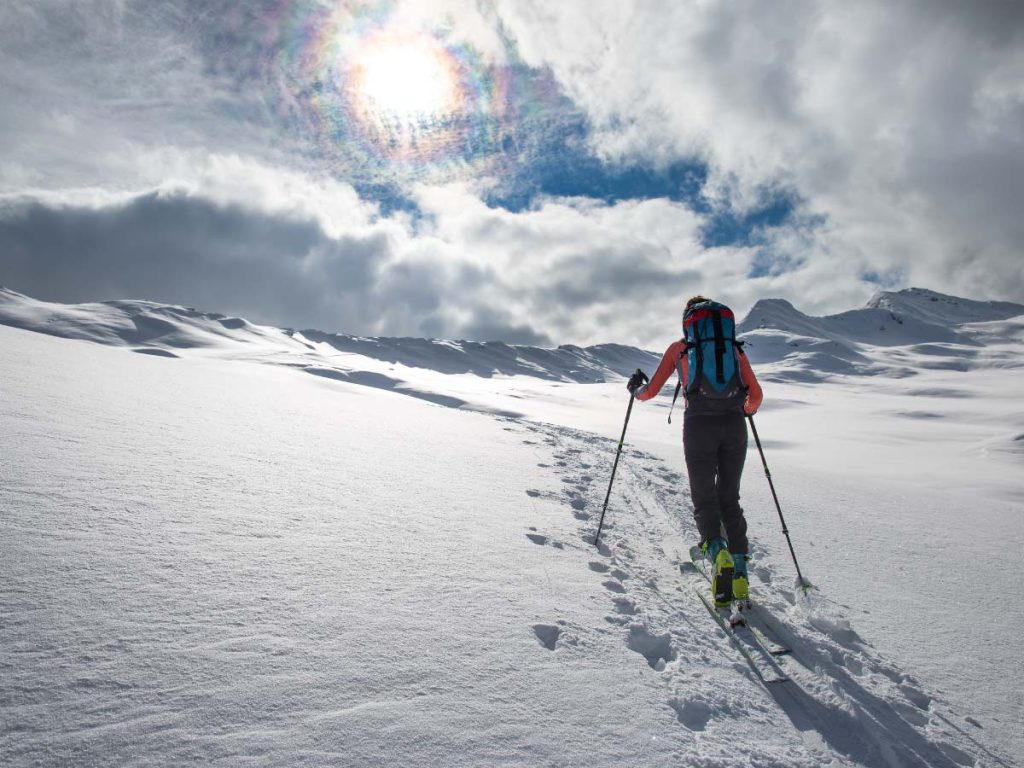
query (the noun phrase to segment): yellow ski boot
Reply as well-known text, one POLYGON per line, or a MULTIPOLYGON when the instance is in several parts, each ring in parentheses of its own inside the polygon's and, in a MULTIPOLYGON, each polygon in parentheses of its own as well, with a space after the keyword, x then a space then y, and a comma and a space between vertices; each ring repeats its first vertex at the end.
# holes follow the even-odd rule
POLYGON ((734 566, 732 580, 732 596, 740 608, 745 608, 749 603, 749 584, 747 572, 747 567, 748 555, 744 554, 733 554, 732 558, 734 566))
POLYGON ((711 564, 711 588, 715 605, 719 607, 729 607, 733 598, 733 585, 734 563, 725 540, 721 538, 716 538, 708 541, 702 547, 702 551, 711 564))

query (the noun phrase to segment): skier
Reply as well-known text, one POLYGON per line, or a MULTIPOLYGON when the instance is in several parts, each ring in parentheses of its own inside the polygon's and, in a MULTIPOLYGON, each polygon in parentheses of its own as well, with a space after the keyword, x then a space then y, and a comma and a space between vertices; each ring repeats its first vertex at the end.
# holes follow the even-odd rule
POLYGON ((749 598, 747 524, 739 500, 740 482, 746 454, 748 437, 745 416, 755 414, 762 401, 762 390, 736 337, 733 313, 725 306, 699 295, 688 299, 683 316, 684 338, 669 345, 650 383, 639 369, 628 381, 627 388, 637 400, 646 401, 657 395, 674 370, 678 371, 677 397, 682 386, 685 391, 683 442, 695 519, 701 539, 701 551, 711 564, 713 596, 717 605, 726 607, 733 599, 744 601, 749 598))

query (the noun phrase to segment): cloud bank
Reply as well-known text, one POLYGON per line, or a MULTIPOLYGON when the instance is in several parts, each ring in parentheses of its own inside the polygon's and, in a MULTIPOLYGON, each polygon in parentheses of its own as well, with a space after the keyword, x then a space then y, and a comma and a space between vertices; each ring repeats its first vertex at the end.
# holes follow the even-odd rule
POLYGON ((411 191, 419 213, 383 216, 343 184, 313 182, 231 158, 220 158, 214 167, 191 182, 116 198, 97 193, 20 195, 0 198, 0 281, 37 297, 58 301, 142 297, 238 314, 266 323, 377 335, 415 335, 532 343, 598 343, 625 335, 656 346, 675 331, 675 319, 661 329, 650 318, 677 316, 680 292, 695 292, 710 279, 740 283, 755 254, 746 248, 704 249, 700 243, 700 218, 681 204, 660 199, 609 204, 582 198, 547 199, 523 213, 488 207, 464 184, 420 186, 411 191), (260 191, 255 179, 275 179, 260 191))
POLYGON ((593 121, 592 147, 603 157, 662 161, 698 153, 708 164, 707 196, 721 205, 743 208, 758 204, 780 188, 792 190, 804 204, 792 233, 779 233, 770 253, 859 264, 861 274, 888 282, 942 285, 964 293, 1020 299, 1024 296, 1024 222, 1018 213, 1024 190, 1024 5, 1013 1, 822 4, 817 2, 645 3, 627 10, 613 2, 588 3, 585 19, 579 4, 499 1, 498 9, 527 63, 551 68, 562 87, 593 121))

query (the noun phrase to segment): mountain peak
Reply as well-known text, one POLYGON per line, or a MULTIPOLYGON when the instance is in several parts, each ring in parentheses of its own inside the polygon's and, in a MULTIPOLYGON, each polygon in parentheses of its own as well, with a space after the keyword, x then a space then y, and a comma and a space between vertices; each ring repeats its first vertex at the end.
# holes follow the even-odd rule
POLYGON ((758 300, 752 308, 751 312, 757 309, 765 310, 773 308, 783 309, 793 311, 797 311, 791 302, 782 298, 765 298, 758 300))
POLYGON ((806 334, 814 329, 807 324, 812 321, 808 316, 798 310, 787 300, 780 298, 759 299, 738 326, 738 333, 744 333, 765 328, 773 328, 801 334, 806 334))
POLYGON ((1024 305, 1009 302, 976 300, 957 297, 918 287, 913 287, 893 292, 879 291, 867 303, 867 309, 882 309, 898 315, 911 317, 929 323, 951 326, 974 322, 983 322, 1003 320, 1024 314, 1024 305))

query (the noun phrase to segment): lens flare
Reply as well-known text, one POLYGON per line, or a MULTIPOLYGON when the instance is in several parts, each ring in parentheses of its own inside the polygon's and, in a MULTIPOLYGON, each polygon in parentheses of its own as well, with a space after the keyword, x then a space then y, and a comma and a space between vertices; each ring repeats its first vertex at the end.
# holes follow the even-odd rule
POLYGON ((565 110, 552 79, 518 64, 486 62, 469 44, 454 37, 446 27, 426 27, 422 18, 403 17, 394 4, 312 0, 280 0, 271 109, 301 135, 312 136, 324 158, 339 175, 368 186, 420 181, 441 182, 459 177, 505 179, 542 144, 542 137, 560 131, 556 116, 565 110))

